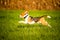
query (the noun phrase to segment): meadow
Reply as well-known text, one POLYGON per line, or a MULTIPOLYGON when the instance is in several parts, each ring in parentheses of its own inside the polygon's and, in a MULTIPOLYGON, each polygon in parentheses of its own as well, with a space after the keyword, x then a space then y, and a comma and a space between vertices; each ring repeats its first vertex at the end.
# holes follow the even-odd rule
POLYGON ((29 15, 34 16, 32 17, 36 17, 44 15, 50 15, 51 17, 51 19, 46 18, 46 19, 48 22, 52 27, 52 28, 47 27, 49 26, 44 26, 40 24, 34 23, 36 24, 29 25, 31 24, 21 24, 17 22, 25 19, 20 18, 19 15, 25 10, 0 10, 0 40, 60 40, 60 11, 55 10, 55 11, 41 10, 31 10, 29 11, 29 15))

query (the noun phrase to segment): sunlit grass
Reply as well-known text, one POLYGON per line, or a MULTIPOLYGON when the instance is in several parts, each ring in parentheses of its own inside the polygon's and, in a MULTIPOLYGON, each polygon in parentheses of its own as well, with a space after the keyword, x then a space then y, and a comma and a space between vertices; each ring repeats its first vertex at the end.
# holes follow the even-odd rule
POLYGON ((60 14, 59 16, 60 11, 43 11, 35 10, 31 10, 29 11, 29 15, 33 16, 34 17, 45 15, 49 15, 53 18, 49 19, 46 19, 48 22, 52 27, 52 28, 47 27, 49 26, 44 26, 40 24, 34 23, 36 24, 29 25, 31 24, 19 24, 18 21, 23 20, 25 20, 19 17, 19 16, 22 11, 23 13, 23 10, 0 10, 0 40, 59 40, 60 38, 60 31, 59 33, 60 29, 60 14))

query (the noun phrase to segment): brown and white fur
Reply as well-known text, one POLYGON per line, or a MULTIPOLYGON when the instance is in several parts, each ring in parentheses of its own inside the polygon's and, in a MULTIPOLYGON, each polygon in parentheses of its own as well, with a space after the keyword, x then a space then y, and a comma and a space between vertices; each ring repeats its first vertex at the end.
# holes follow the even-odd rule
POLYGON ((43 25, 45 25, 51 27, 45 19, 46 18, 51 18, 51 17, 46 15, 39 17, 32 17, 28 15, 28 11, 26 11, 20 14, 20 18, 24 18, 26 20, 24 21, 19 21, 19 23, 29 24, 40 23, 43 25))

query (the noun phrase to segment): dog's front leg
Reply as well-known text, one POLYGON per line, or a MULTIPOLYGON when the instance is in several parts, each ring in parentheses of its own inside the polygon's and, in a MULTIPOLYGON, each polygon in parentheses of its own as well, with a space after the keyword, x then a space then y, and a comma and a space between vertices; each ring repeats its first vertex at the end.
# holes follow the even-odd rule
POLYGON ((28 23, 24 21, 20 21, 17 23, 22 23, 26 24, 28 23))
POLYGON ((20 21, 17 23, 24 23, 24 21, 20 21))

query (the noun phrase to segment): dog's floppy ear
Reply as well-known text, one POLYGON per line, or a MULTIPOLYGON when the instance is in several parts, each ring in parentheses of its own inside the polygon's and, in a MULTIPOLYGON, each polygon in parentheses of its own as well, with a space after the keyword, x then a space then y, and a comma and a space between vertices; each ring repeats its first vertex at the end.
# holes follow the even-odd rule
POLYGON ((24 12, 27 14, 30 12, 26 11, 24 12))

